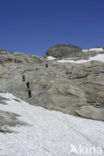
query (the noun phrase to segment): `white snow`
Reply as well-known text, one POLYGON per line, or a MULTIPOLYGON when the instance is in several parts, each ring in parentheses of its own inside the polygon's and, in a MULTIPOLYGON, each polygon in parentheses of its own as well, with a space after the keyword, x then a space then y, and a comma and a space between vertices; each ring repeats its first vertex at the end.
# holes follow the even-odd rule
POLYGON ((85 63, 91 61, 95 61, 96 60, 97 61, 104 62, 104 54, 99 54, 93 57, 90 57, 89 60, 78 60, 76 61, 68 59, 70 60, 67 59, 66 61, 66 59, 60 60, 58 60, 58 62, 65 63, 85 63))
POLYGON ((72 60, 68 59, 70 60, 66 59, 68 60, 64 59, 62 60, 58 60, 58 62, 63 63, 85 63, 89 61, 87 60, 80 60, 76 61, 72 60))
POLYGON ((82 50, 83 52, 90 51, 88 49, 84 49, 82 50))
POLYGON ((103 48, 89 48, 91 49, 87 49, 83 50, 83 52, 90 51, 100 51, 98 52, 103 51, 103 48))
POLYGON ((16 113, 20 115, 19 120, 27 122, 27 123, 31 125, 25 126, 15 127, 11 129, 16 131, 19 133, 5 133, 7 134, 0 133, 0 156, 69 156, 73 155, 73 154, 77 156, 82 155, 80 156, 85 155, 89 156, 98 155, 98 148, 99 150, 100 148, 100 153, 99 155, 103 155, 104 149, 104 123, 100 121, 91 120, 89 119, 79 118, 66 114, 57 111, 53 111, 47 110, 41 107, 36 107, 29 104, 21 100, 20 101, 20 102, 13 100, 17 98, 11 94, 7 93, 1 93, 0 95, 9 99, 9 101, 7 101, 8 105, 6 105, 0 104, 0 110, 2 110, 16 113), (85 148, 84 153, 80 153, 80 147, 85 148), (94 148, 96 150, 89 151, 90 148, 94 148), (86 148, 88 153, 86 154, 86 148))
POLYGON ((56 58, 51 56, 49 56, 48 55, 47 60, 56 60, 56 58))

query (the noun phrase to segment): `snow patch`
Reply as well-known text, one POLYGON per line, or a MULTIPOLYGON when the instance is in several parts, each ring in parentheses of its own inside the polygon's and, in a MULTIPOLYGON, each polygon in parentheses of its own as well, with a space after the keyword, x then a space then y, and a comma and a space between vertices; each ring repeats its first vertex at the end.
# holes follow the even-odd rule
POLYGON ((51 56, 49 56, 48 55, 47 60, 56 60, 56 58, 51 56))
POLYGON ((83 50, 83 52, 90 51, 98 51, 99 52, 104 50, 103 48, 89 48, 91 49, 87 49, 83 50))

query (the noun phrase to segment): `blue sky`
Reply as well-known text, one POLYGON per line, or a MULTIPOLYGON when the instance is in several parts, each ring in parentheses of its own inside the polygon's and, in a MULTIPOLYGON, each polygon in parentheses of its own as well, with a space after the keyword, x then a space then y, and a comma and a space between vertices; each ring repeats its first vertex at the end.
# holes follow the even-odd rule
POLYGON ((6 49, 8 51, 15 51, 42 56, 44 56, 47 49, 51 46, 62 43, 66 44, 70 44, 77 45, 84 49, 97 46, 104 46, 104 0, 0 0, 0 48, 6 49))

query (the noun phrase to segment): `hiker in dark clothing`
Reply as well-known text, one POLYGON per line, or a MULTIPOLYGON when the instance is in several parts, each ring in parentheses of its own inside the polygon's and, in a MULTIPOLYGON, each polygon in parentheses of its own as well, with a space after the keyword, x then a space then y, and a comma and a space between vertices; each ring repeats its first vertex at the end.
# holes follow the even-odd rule
POLYGON ((46 63, 46 68, 48 68, 48 63, 46 63))
POLYGON ((31 98, 32 96, 30 88, 28 91, 28 97, 31 98))
POLYGON ((30 87, 30 83, 28 81, 26 82, 27 88, 28 90, 30 87))
POLYGON ((22 81, 25 81, 25 75, 22 76, 22 81))

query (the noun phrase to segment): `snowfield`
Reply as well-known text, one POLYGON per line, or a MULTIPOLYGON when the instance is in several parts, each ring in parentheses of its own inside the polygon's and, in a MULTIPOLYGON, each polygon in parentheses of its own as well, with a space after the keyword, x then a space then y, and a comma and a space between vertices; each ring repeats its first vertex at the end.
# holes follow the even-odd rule
POLYGON ((53 111, 47 110, 41 107, 36 107, 29 104, 21 100, 19 102, 13 99, 17 99, 16 97, 11 94, 7 93, 0 93, 0 96, 8 98, 7 105, 0 104, 0 110, 8 111, 11 112, 16 113, 20 115, 19 120, 20 120, 25 122, 29 124, 26 126, 12 127, 11 129, 17 132, 15 133, 0 133, 0 156, 71 156, 75 155, 77 156, 81 155, 94 156, 98 155, 103 156, 104 154, 104 123, 100 121, 98 121, 76 117, 56 111, 53 111))
POLYGON ((89 60, 80 60, 76 61, 68 59, 70 60, 67 59, 59 60, 58 61, 58 62, 65 63, 80 63, 78 64, 83 63, 85 63, 91 61, 97 61, 104 62, 104 54, 99 54, 93 57, 90 57, 89 60))

